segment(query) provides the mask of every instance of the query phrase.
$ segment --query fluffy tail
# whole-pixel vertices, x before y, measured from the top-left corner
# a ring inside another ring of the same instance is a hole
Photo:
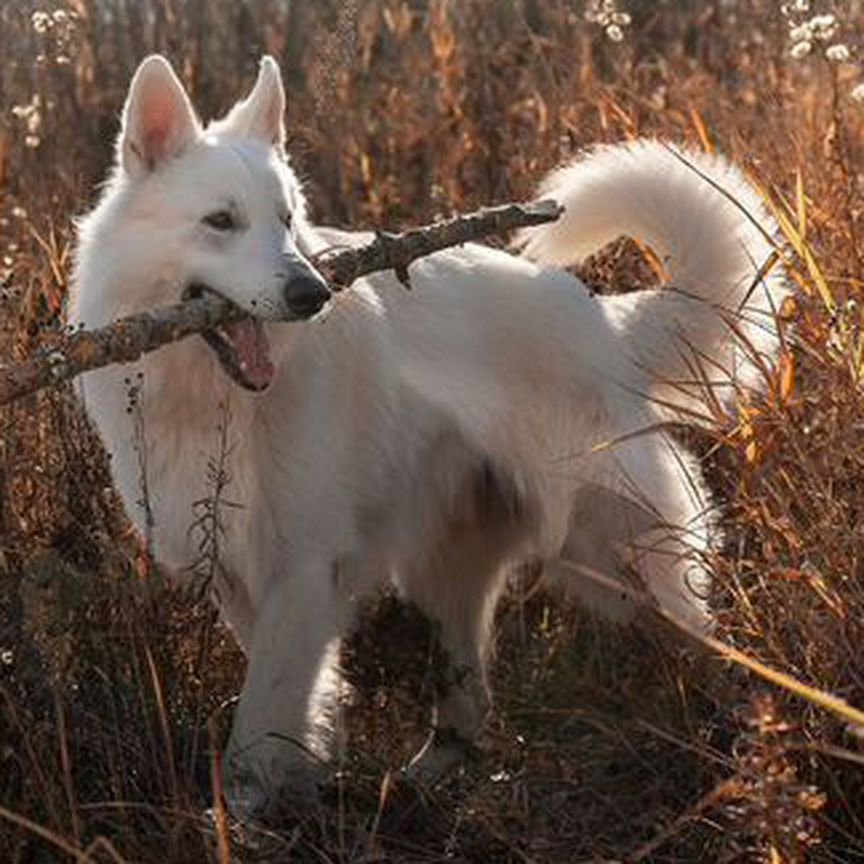
[[[524,231],[517,240],[525,255],[547,265],[574,264],[624,234],[648,244],[662,262],[670,279],[664,289],[638,292],[607,298],[612,322],[623,330],[638,362],[650,372],[658,400],[683,406],[703,396],[706,382],[726,397],[737,384],[751,388],[761,383],[760,360],[773,356],[778,344],[774,315],[787,289],[779,264],[762,273],[772,258],[777,227],[758,194],[735,167],[720,156],[681,150],[653,140],[597,148],[584,157],[552,173],[541,186],[541,196],[556,198],[567,210],[557,222]]]

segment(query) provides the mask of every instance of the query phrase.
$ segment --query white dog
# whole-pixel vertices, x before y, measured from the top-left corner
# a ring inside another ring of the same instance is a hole
[[[697,626],[708,626],[706,554],[711,538],[708,499],[696,463],[663,432],[662,422],[676,405],[697,416],[701,389],[755,373],[753,351],[769,356],[777,345],[771,312],[784,290],[781,275],[758,273],[770,255],[772,225],[753,190],[726,161],[645,141],[600,149],[552,175],[541,191],[567,207],[560,221],[522,235],[526,258],[475,245],[430,256],[412,264],[410,293],[389,273],[361,280],[335,303],[309,261],[317,251],[354,238],[310,225],[299,185],[283,154],[284,91],[276,62],[265,57],[252,93],[224,118],[202,129],[179,81],[164,58],[150,57],[137,70],[126,101],[116,169],[97,208],[82,221],[69,321],[91,327],[204,290],[222,294],[251,314],[247,321],[162,348],[136,364],[91,371],[82,381],[86,405],[112,458],[113,475],[133,522],[151,537],[158,560],[180,575],[198,555],[192,505],[208,495],[207,467],[226,404],[231,409],[228,498],[241,506],[225,509],[218,601],[250,661],[226,757],[230,803],[238,813],[261,812],[282,792],[307,787],[331,754],[340,639],[352,622],[357,601],[387,578],[439,623],[443,645],[460,674],[439,703],[436,728],[413,767],[434,772],[451,763],[479,728],[488,705],[486,673],[492,618],[510,564],[532,557],[577,584],[575,563],[608,575],[625,562],[658,605]],[[665,265],[672,288],[597,298],[558,265],[576,261],[624,233],[650,244]],[[128,413],[129,379],[140,381],[137,412]],[[729,320],[747,335],[748,350],[735,350]],[[593,599],[609,608],[622,601],[612,595]]]

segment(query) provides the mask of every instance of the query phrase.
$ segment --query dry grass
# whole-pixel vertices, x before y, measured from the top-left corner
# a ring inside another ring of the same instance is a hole
[[[763,0],[628,4],[634,18],[622,43],[611,42],[569,0],[351,0],[308,3],[141,0],[23,0],[0,4],[4,57],[0,72],[0,356],[5,362],[33,350],[57,328],[68,275],[72,215],[85,211],[110,160],[118,113],[132,67],[148,50],[162,50],[174,59],[206,115],[221,111],[248,85],[262,50],[278,55],[287,74],[292,158],[308,181],[316,218],[356,227],[414,225],[438,214],[527,195],[543,171],[583,145],[638,135],[661,135],[723,150],[753,173],[786,222],[788,264],[799,291],[783,315],[797,343],[766,376],[766,397],[692,439],[706,463],[729,539],[714,561],[719,636],[749,655],[861,707],[864,701],[864,457],[862,446],[861,183],[864,112],[848,98],[859,70],[814,56],[793,62],[779,5]],[[0,412],[0,861],[251,861],[864,861],[864,748],[841,719],[653,625],[622,634],[540,598],[514,596],[502,611],[494,687],[499,701],[478,761],[437,789],[407,789],[392,772],[419,741],[436,671],[433,635],[417,615],[384,597],[344,654],[350,682],[342,770],[320,805],[287,816],[279,830],[242,830],[208,808],[212,789],[211,743],[218,742],[243,670],[240,656],[204,602],[161,581],[128,531],[110,489],[105,460],[69,391],[32,397]],[[633,244],[619,244],[585,273],[590,283],[620,291],[651,277]],[[849,35],[862,25],[860,2],[826,3]],[[401,650],[381,652],[382,633]]]

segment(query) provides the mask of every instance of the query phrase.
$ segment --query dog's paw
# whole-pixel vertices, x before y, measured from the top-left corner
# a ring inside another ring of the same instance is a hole
[[[322,766],[304,762],[275,766],[264,772],[262,764],[249,761],[240,762],[236,760],[229,764],[224,777],[224,793],[228,810],[238,822],[270,825],[281,822],[291,812],[309,807],[320,800],[320,784],[326,777],[326,771]]]
[[[482,754],[476,745],[451,728],[441,728],[433,731],[421,749],[403,769],[402,773],[405,778],[418,781],[425,785],[431,785],[440,781],[469,762],[476,762]]]

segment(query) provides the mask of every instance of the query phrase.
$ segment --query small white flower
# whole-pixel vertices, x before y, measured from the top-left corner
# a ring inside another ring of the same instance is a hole
[[[851,53],[847,45],[838,43],[830,46],[825,50],[825,55],[828,60],[839,63],[848,61],[851,57]]]
[[[850,98],[855,102],[859,104],[864,104],[864,81],[854,87],[850,94]]]
[[[41,11],[35,11],[31,17],[31,24],[36,33],[43,34],[49,30],[53,23],[51,17],[47,12]]]
[[[812,43],[808,41],[801,41],[794,44],[790,50],[791,56],[795,59],[800,59],[808,55],[812,48]]]
[[[31,100],[28,104],[16,105],[11,109],[11,113],[17,118],[25,120],[34,114],[38,113],[41,103],[41,99],[39,94],[34,94]]]
[[[816,15],[810,18],[810,23],[814,28],[821,29],[830,27],[836,25],[837,19],[833,13],[827,13],[829,14]]]
[[[808,41],[813,38],[813,31],[808,22],[797,26],[791,26],[789,37],[792,42],[795,43],[803,41]]]
[[[782,4],[780,8],[781,13],[784,17],[788,17],[792,15],[808,12],[810,9],[810,0],[793,0],[793,2]]]
[[[604,29],[608,38],[617,42],[624,38],[623,28],[627,27],[632,21],[630,14],[618,8],[618,0],[588,0],[583,14],[586,21]]]
[[[816,37],[825,40],[829,39],[835,34],[838,24],[836,16],[832,14],[816,15],[810,19],[809,23]]]

